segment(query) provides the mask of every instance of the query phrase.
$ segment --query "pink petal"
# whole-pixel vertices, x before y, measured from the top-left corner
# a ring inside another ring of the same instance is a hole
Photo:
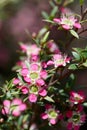
[[[27,50],[27,45],[21,44],[20,47],[22,51],[26,52]]]
[[[39,91],[39,95],[43,96],[43,97],[47,95],[47,91],[44,89],[43,89]]]
[[[24,77],[24,80],[29,84],[31,84],[31,79],[27,77]]]
[[[69,30],[71,28],[67,25],[62,25],[63,28],[67,30]]]
[[[59,23],[62,21],[58,18],[54,18],[53,21]]]
[[[74,125],[74,130],[79,130],[80,128],[79,124],[78,126],[77,124],[75,127]]]
[[[44,70],[40,72],[40,74],[41,78],[46,79],[47,77],[47,72]]]
[[[29,70],[27,68],[23,68],[21,71],[21,75],[23,76],[27,76],[29,74]]]
[[[37,100],[37,96],[34,94],[30,94],[29,97],[28,97],[30,102],[35,103]]]
[[[14,78],[13,80],[13,84],[16,85],[20,83],[20,80],[18,78]]]
[[[42,113],[41,116],[42,119],[47,119],[48,117],[49,116],[45,113]]]
[[[4,106],[10,107],[11,102],[8,100],[4,100],[3,103]]]
[[[36,82],[37,86],[43,86],[45,84],[44,80],[40,79],[39,78]]]
[[[24,85],[21,89],[21,90],[23,94],[27,94],[28,92],[28,88],[25,86]]]
[[[30,69],[32,71],[38,71],[39,69],[39,68],[38,64],[31,64]]]
[[[26,104],[22,103],[20,106],[20,111],[22,111],[26,110],[27,106],[26,108]]]
[[[55,63],[53,61],[49,60],[47,63],[48,67],[50,65],[52,65]]]
[[[67,126],[67,128],[68,130],[72,130],[72,122],[69,122]]]
[[[81,24],[79,23],[75,23],[74,26],[75,27],[79,29],[80,27],[81,29]]]
[[[16,108],[16,109],[12,111],[12,115],[14,115],[16,117],[20,115],[21,114],[19,110]]]
[[[32,62],[37,62],[39,58],[38,59],[38,55],[31,55],[31,62],[34,61]]]
[[[56,119],[50,119],[50,123],[54,125],[56,124]]]
[[[72,117],[72,111],[67,111],[66,115],[68,118]]]

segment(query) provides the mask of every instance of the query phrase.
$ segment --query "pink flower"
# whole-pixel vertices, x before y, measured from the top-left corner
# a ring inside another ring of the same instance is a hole
[[[31,103],[35,103],[37,100],[37,96],[34,94],[30,94],[29,96],[29,100]]]
[[[21,44],[20,46],[23,52],[25,52],[29,58],[31,55],[39,55],[40,49],[36,44],[29,45],[27,44]]]
[[[24,103],[22,103],[21,99],[16,98],[12,100],[14,101],[11,102],[12,111],[12,115],[17,116],[19,116],[20,115],[22,111],[26,110],[26,104]]]
[[[54,107],[50,105],[46,105],[49,107],[46,107],[46,111],[45,112],[41,114],[41,118],[45,120],[46,119],[48,119],[49,123],[53,125],[55,125],[58,119],[59,115],[59,111],[54,109]]]
[[[71,92],[70,93],[70,102],[73,104],[78,104],[84,102],[85,98],[84,94],[80,92],[77,93],[73,91]]]
[[[11,114],[12,112],[12,115],[17,116],[19,116],[20,115],[22,111],[26,110],[26,104],[24,103],[22,103],[21,99],[16,98],[11,101],[9,100],[5,100],[3,103],[2,114],[5,114],[3,115],[7,114]]]
[[[74,16],[67,16],[63,15],[63,17],[59,18],[54,18],[54,22],[57,23],[62,26],[62,28],[66,29],[64,30],[69,30],[75,28],[73,27],[77,28],[81,28],[81,24],[78,22],[77,21],[76,17],[75,19]]]
[[[68,119],[68,123],[67,126],[68,130],[73,130],[71,129],[78,130],[79,130],[80,126],[84,123],[86,118],[84,117],[86,117],[85,114],[83,114],[79,112],[72,111],[72,114],[69,114],[70,112],[67,113],[71,116],[68,116],[67,114]]]
[[[49,60],[47,63],[47,65],[54,65],[55,68],[62,66],[66,66],[67,65],[65,64],[70,62],[70,57],[69,59],[66,55],[58,54],[54,54],[53,56],[53,60]]]

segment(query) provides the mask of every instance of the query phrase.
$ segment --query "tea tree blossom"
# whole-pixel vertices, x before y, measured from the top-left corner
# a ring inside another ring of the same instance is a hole
[[[58,18],[54,18],[54,22],[58,24],[63,28],[66,30],[69,30],[75,28],[79,28],[77,29],[81,28],[81,25],[78,21],[74,16],[70,16],[68,17],[64,15],[62,16],[64,17]]]
[[[3,103],[2,114],[7,115],[8,114],[12,114],[14,116],[19,116],[20,115],[22,111],[26,110],[26,108],[27,108],[25,103],[23,103],[21,99],[16,98],[11,101],[9,100],[4,100]]]
[[[45,83],[44,79],[48,78],[47,77],[47,72],[44,70],[42,70],[41,64],[35,62],[35,63],[30,64],[30,67],[22,68],[20,74],[23,76],[24,80],[25,81],[30,84],[37,84],[39,86],[43,86]]]
[[[79,112],[73,111],[68,111],[67,114],[68,119],[69,117],[68,122],[67,129],[70,130],[74,129],[75,130],[79,130],[80,126],[85,122],[86,116],[86,115]],[[72,114],[69,114],[70,113]]]
[[[85,97],[83,93],[84,92],[77,92],[71,91],[70,94],[70,101],[72,104],[76,104],[83,103],[85,99]]]
[[[36,44],[30,44],[32,45],[26,44],[21,44],[20,47],[22,51],[23,52],[27,54],[27,56],[31,57],[29,56],[35,56],[39,55],[40,49]]]
[[[58,54],[54,54],[53,56],[53,60],[51,61],[50,59],[47,63],[47,65],[54,65],[55,68],[62,66],[66,66],[66,64],[70,62],[70,57],[69,59],[66,55]]]
[[[48,119],[49,123],[53,125],[55,125],[57,122],[59,114],[59,111],[57,110],[52,106],[47,104],[45,107],[46,107],[46,111],[45,112],[41,114],[41,117],[43,120]]]

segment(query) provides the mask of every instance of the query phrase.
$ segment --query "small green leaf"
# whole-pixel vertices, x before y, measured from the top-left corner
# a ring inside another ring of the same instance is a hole
[[[46,33],[42,39],[41,42],[44,43],[47,41],[48,37],[50,32],[49,31],[47,32]]]
[[[71,64],[68,69],[74,70],[78,69],[77,68],[76,64]]]
[[[50,16],[53,17],[54,17],[58,10],[58,7],[56,5],[51,12]]]
[[[42,14],[43,18],[48,19],[49,17],[49,15],[44,11],[42,11]]]
[[[80,60],[80,55],[76,52],[72,52],[73,55],[76,60]]]
[[[44,99],[50,102],[54,102],[54,101],[51,97],[47,96],[44,98]]]
[[[73,30],[70,30],[70,33],[75,37],[78,39],[79,39],[79,35],[77,34],[78,33]]]

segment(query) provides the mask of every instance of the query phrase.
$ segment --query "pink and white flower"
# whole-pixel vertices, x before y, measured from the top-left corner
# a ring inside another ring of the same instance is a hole
[[[35,84],[39,86],[43,86],[45,83],[45,81],[43,81],[47,78],[47,74],[46,70],[43,70],[40,63],[34,62],[36,63],[29,64],[29,67],[23,68],[22,68],[21,72],[20,72],[26,82],[30,84],[30,85]]]
[[[59,111],[57,109],[56,111],[54,107],[50,105],[46,105],[46,111],[45,112],[41,114],[41,117],[43,120],[48,119],[49,123],[53,125],[55,125],[57,122],[59,115]]]
[[[65,64],[70,62],[70,57],[69,59],[66,55],[58,54],[54,54],[53,56],[53,60],[49,60],[47,63],[47,65],[54,65],[55,68],[62,66],[66,66],[67,65]]]
[[[68,16],[68,17],[64,15],[60,18],[54,18],[54,22],[60,25],[62,25],[60,26],[66,30],[70,30],[74,28],[74,27],[79,29],[80,27],[81,29],[81,25],[78,21],[74,16]]]
[[[79,112],[73,111],[67,111],[66,115],[68,119],[67,129],[69,130],[73,130],[71,129],[75,130],[79,130],[80,126],[85,122],[86,116],[86,115]]]
[[[85,97],[83,93],[84,92],[77,92],[79,93],[72,91],[70,93],[70,100],[69,98],[70,102],[71,104],[72,102],[72,105],[76,104],[83,103],[85,99]]]
[[[26,53],[28,57],[29,56],[30,58],[30,56],[34,56],[37,55],[35,56],[39,55],[40,49],[36,44],[29,45],[27,44],[21,44],[20,46],[22,51]]]
[[[9,100],[5,100],[3,103],[2,114],[6,115],[7,114],[12,114],[14,116],[19,116],[20,115],[22,111],[26,110],[26,108],[27,108],[25,103],[23,103],[21,99],[16,98],[11,101]]]

